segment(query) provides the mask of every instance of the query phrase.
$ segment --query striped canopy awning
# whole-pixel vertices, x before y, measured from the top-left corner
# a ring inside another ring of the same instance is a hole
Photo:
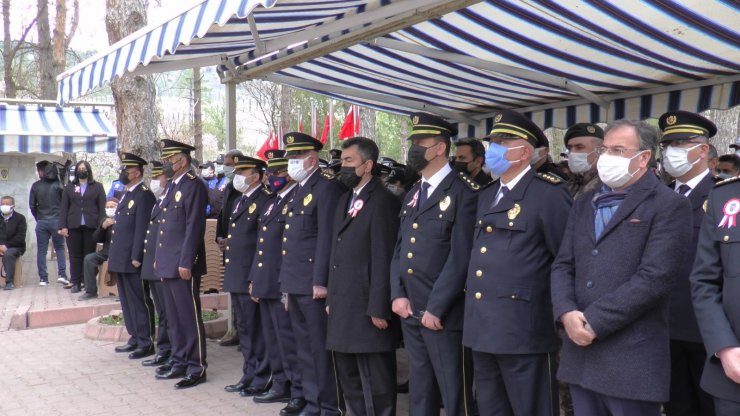
[[[30,105],[21,105],[15,106],[0,104],[0,153],[48,153],[65,152],[69,153],[78,152],[116,152],[117,140],[116,130],[104,114],[97,109],[67,108],[59,108]]]
[[[128,71],[133,73],[193,67],[201,63],[216,64],[224,82],[265,79],[383,110],[401,113],[425,109],[461,123],[461,135],[481,135],[489,130],[497,109],[512,108],[523,112],[542,127],[565,127],[578,121],[605,122],[620,118],[651,118],[674,109],[701,111],[710,108],[728,108],[740,104],[740,9],[735,2],[696,0],[677,2],[606,1],[538,2],[523,0],[358,0],[354,1],[290,0],[200,0],[195,6],[160,25],[149,26],[60,76],[60,101],[69,100]]]

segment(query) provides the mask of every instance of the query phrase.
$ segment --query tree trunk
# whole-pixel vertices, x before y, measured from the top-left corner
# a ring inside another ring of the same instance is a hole
[[[12,65],[14,56],[13,49],[13,44],[10,32],[10,0],[3,0],[2,3],[3,29],[4,33],[3,44],[3,65],[5,89],[5,96],[9,98],[16,98],[17,94],[16,85],[13,76]]]
[[[291,131],[291,112],[293,107],[292,90],[290,87],[281,84],[279,106],[280,110],[279,114],[280,114],[279,128],[277,134],[281,133],[285,134]],[[279,137],[280,142],[282,143],[282,137]]]
[[[362,108],[360,112],[361,130],[361,135],[370,139],[377,142],[379,140],[376,136],[376,111],[370,108]]]
[[[43,99],[52,100],[56,98],[57,92],[56,76],[53,53],[49,19],[48,0],[38,0],[38,19],[37,23],[38,37],[38,47],[39,84],[40,98]]]
[[[138,155],[146,160],[159,159],[160,155],[157,137],[157,128],[155,102],[156,90],[154,82],[151,76],[125,74],[111,83],[116,112],[116,124],[119,140],[119,147],[121,151],[131,152]],[[106,0],[107,13],[106,18],[106,27],[110,45],[148,24],[147,19],[148,0]]]
[[[201,86],[201,71],[199,67],[193,68],[192,90],[193,102],[193,124],[194,146],[196,147],[195,158],[203,164],[202,145],[202,138],[203,132],[201,99],[202,95]]]

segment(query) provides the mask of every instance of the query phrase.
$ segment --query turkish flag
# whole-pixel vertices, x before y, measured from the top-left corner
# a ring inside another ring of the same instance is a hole
[[[258,157],[264,160],[268,160],[264,153],[268,150],[273,149],[278,149],[278,143],[277,138],[274,137],[271,131],[267,139],[256,153]]]
[[[341,127],[339,135],[339,140],[343,140],[349,138],[357,136],[360,129],[359,110],[356,106],[352,105]]]
[[[322,144],[326,144],[328,137],[330,126],[330,119],[328,114],[325,119],[325,122],[323,127],[321,136],[320,141]]]

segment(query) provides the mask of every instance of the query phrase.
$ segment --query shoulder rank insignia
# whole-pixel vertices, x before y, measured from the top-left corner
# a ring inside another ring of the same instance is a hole
[[[563,180],[555,175],[548,173],[537,173],[536,176],[541,179],[547,182],[554,184],[559,184],[563,182]]]
[[[150,189],[145,185],[142,185],[142,190],[147,191]]]
[[[321,175],[324,179],[331,180],[335,179],[337,177],[333,174],[322,170],[321,173]]]
[[[187,177],[191,180],[195,179],[197,177],[191,172],[187,172]]]
[[[703,210],[706,214],[708,211],[708,200],[705,200],[702,206],[703,208]]]
[[[273,194],[270,190],[269,188],[265,187],[264,188],[263,186],[262,191],[264,194],[269,196]]]
[[[470,176],[463,172],[458,172],[458,174],[460,178],[470,189],[474,191],[478,191],[480,189],[480,185],[477,184]]]
[[[130,200],[128,204],[128,209],[130,209],[134,206],[135,202],[134,200]]]
[[[717,187],[731,183],[735,182],[740,180],[740,176],[736,177],[732,177],[721,181],[716,183],[714,186]]]

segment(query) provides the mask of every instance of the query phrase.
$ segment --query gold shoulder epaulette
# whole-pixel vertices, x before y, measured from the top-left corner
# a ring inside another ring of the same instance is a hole
[[[551,174],[547,173],[539,173],[539,172],[535,175],[539,178],[549,183],[554,184],[559,184],[563,182],[563,179]]]
[[[714,186],[715,188],[721,186],[731,183],[736,182],[740,180],[740,176],[735,176],[737,177],[733,177],[717,182]]]
[[[321,172],[321,176],[326,179],[328,180],[332,180],[336,178],[336,176],[335,175],[330,173],[323,170]]]
[[[150,189],[145,185],[142,185],[142,190],[147,191]]]
[[[186,173],[187,177],[191,180],[195,179],[196,177],[193,173],[189,172]]]
[[[480,190],[480,185],[473,180],[470,176],[463,172],[458,172],[459,177],[471,190],[476,191]]]
[[[262,191],[264,194],[269,196],[272,195],[272,191],[268,188],[263,186]]]

